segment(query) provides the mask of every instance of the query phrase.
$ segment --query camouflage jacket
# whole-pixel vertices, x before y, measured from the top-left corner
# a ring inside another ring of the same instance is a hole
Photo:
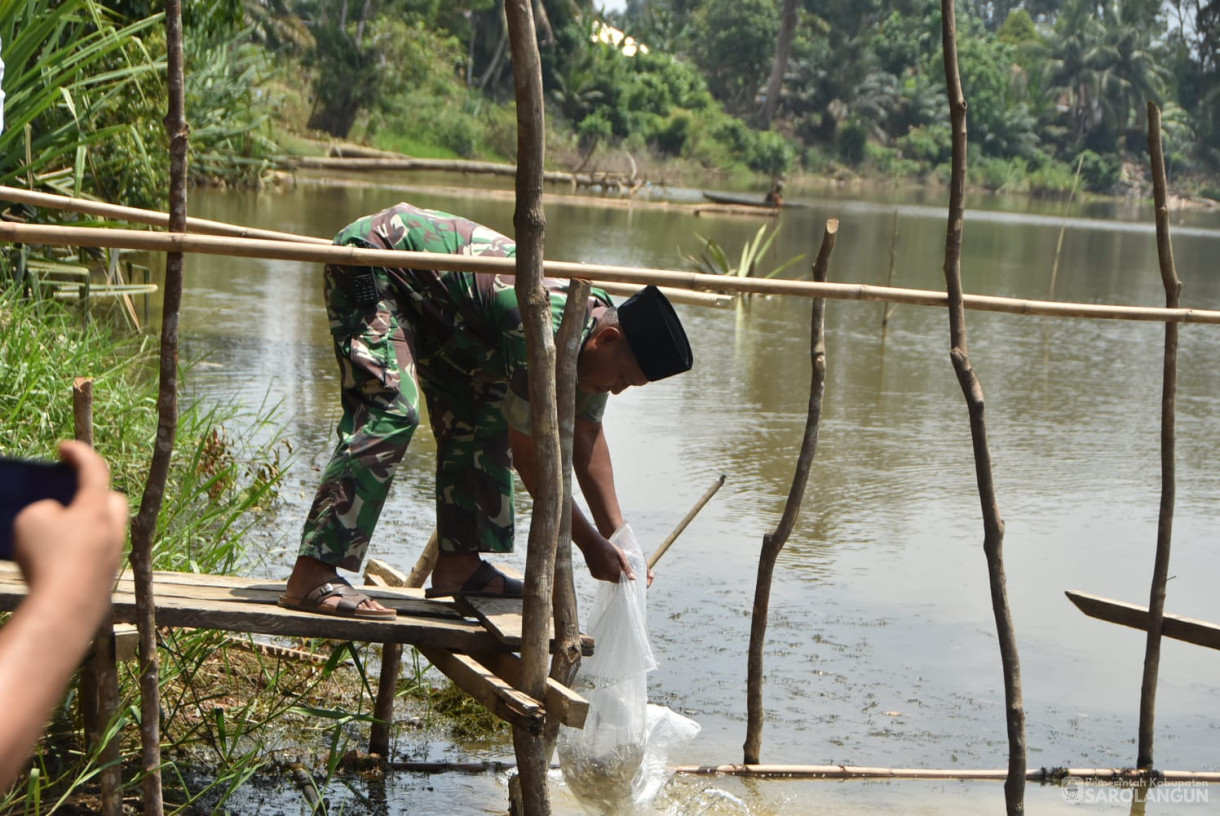
[[[527,357],[524,331],[513,277],[474,272],[386,268],[386,272],[398,298],[400,313],[413,324],[419,349],[419,363],[430,376],[461,377],[509,384],[501,409],[508,423],[521,432],[529,433]],[[444,212],[425,210],[403,203],[356,221],[337,234],[334,244],[407,251],[420,251],[472,256],[515,257],[516,245],[512,240],[482,225]],[[568,280],[546,278],[543,283],[550,296],[553,331],[558,331],[566,302]],[[577,391],[577,417],[600,423],[608,396]],[[591,311],[597,304],[612,305],[606,292],[595,288],[586,309],[580,340],[582,346],[594,327]]]

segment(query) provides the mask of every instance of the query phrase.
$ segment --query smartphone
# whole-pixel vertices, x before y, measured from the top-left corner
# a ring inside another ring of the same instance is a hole
[[[15,518],[27,505],[45,499],[54,499],[65,505],[71,502],[77,490],[77,474],[72,466],[59,462],[13,459],[0,457],[0,559],[13,560],[13,525]]]

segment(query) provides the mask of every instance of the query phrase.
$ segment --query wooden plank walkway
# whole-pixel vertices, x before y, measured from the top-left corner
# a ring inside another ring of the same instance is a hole
[[[400,612],[395,622],[366,621],[297,612],[278,607],[275,603],[286,587],[283,581],[185,573],[158,572],[153,576],[158,626],[201,628],[290,637],[306,637],[381,643],[399,643],[435,647],[458,652],[507,651],[511,648],[477,622],[466,619],[448,602],[423,599],[423,590],[361,587],[367,593]],[[13,611],[24,597],[27,589],[16,566],[8,562],[0,565],[0,611]],[[114,617],[116,623],[134,623],[136,615],[134,589],[129,572],[121,575],[112,598]]]
[[[364,585],[360,589],[399,613],[394,621],[369,621],[299,612],[279,607],[276,602],[285,589],[285,581],[175,572],[153,573],[157,626],[221,630],[243,633],[415,646],[442,672],[500,717],[516,725],[540,730],[548,709],[561,722],[572,727],[583,727],[589,703],[552,680],[548,684],[545,704],[528,697],[513,686],[520,681],[519,659],[515,654],[521,647],[521,600],[498,599],[426,600],[423,589]],[[0,612],[16,609],[28,590],[15,564],[0,561]],[[136,615],[134,585],[129,571],[120,575],[111,599],[115,624],[135,623]],[[586,653],[592,653],[592,641],[586,638],[583,646]]]

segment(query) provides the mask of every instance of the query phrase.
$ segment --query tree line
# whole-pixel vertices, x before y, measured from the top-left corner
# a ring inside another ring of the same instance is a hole
[[[533,0],[556,160],[583,165],[620,152],[703,171],[743,169],[774,177],[797,172],[926,180],[946,177],[950,145],[942,66],[938,0],[629,0],[621,13],[600,14],[593,0]],[[411,155],[512,160],[515,150],[512,75],[502,0],[221,0],[187,5],[187,112],[192,128],[192,168],[198,176],[252,184],[274,167],[292,131],[352,139]],[[971,182],[993,188],[1059,194],[1080,183],[1100,192],[1120,191],[1126,161],[1142,162],[1146,99],[1162,108],[1171,182],[1217,196],[1220,165],[1220,0],[962,0],[957,4],[962,82],[970,106]],[[31,175],[31,163],[63,184],[93,185],[115,200],[153,204],[163,175],[157,154],[163,102],[163,34],[146,22],[158,14],[158,0],[37,0],[0,6],[10,120],[23,124],[0,135],[0,179]],[[30,116],[12,116],[23,92],[37,103]],[[91,38],[99,44],[87,53],[70,45]],[[69,138],[75,128],[83,137],[84,155]]]

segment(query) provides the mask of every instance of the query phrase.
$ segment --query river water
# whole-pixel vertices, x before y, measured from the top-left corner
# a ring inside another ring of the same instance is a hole
[[[763,762],[973,769],[1006,765],[1002,678],[989,596],[967,412],[948,355],[948,319],[944,309],[899,305],[883,334],[881,304],[831,301],[827,310],[827,378],[820,440],[800,518],[776,568],[767,651]],[[1163,327],[1159,324],[970,313],[969,354],[983,386],[1024,688],[1030,766],[1115,767],[1134,765],[1144,634],[1086,618],[1062,594],[1072,588],[1146,605],[1161,494],[1159,445]],[[662,560],[649,596],[650,629],[661,667],[650,676],[650,697],[699,721],[702,733],[671,762],[701,764],[740,763],[745,732],[746,654],[759,545],[781,514],[803,432],[810,380],[808,299],[754,299],[748,312],[680,305],[697,360],[692,373],[614,397],[605,419],[622,506],[647,552],[657,545],[719,474],[728,476],[723,488]],[[285,577],[338,413],[337,386],[316,264],[191,257],[181,321],[186,355],[201,360],[188,378],[194,393],[251,406],[277,402],[295,454],[255,572]],[[969,203],[961,268],[968,293],[1118,304],[1163,305],[1150,206],[1040,204],[982,198]],[[1219,621],[1220,419],[1220,326],[1182,326],[1177,407],[1177,496],[1167,612]],[[841,219],[831,280],[884,284],[894,250],[893,285],[943,290],[944,191],[872,193],[794,189],[790,198],[809,206],[783,210],[771,265],[803,252],[807,270],[827,218]],[[511,234],[513,201],[501,184],[413,177],[309,183],[275,193],[193,192],[192,215],[327,238],[353,219],[402,200],[455,212]],[[940,813],[1003,812],[1000,783],[912,782],[759,782],[690,776],[673,781],[659,809],[673,814]],[[547,205],[547,258],[682,269],[708,235],[736,256],[764,219],[693,215],[690,209],[600,206],[595,199],[557,197]],[[1160,673],[1155,763],[1163,769],[1217,770],[1220,653],[1166,640]],[[432,439],[417,434],[373,542],[373,555],[409,568],[431,531]],[[506,798],[501,777],[398,776],[382,792],[384,813],[497,812]],[[1174,212],[1174,248],[1186,307],[1220,309],[1220,211]],[[511,745],[474,749],[402,736],[396,748],[409,759],[511,758]],[[1058,788],[1029,786],[1029,813],[1077,812]],[[1147,805],[1154,814],[1208,810],[1179,801]],[[556,813],[580,812],[557,784]],[[1131,806],[1114,797],[1092,810],[1126,812]],[[577,582],[587,603],[594,583],[580,570]],[[1061,226],[1065,227],[1058,273],[1051,277]],[[522,551],[505,560],[523,567]]]

